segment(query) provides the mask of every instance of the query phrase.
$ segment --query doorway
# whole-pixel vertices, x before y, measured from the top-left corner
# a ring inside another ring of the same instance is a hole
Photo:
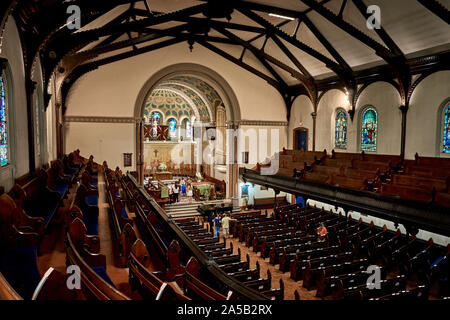
[[[294,144],[293,146],[294,150],[302,150],[307,151],[308,149],[308,129],[306,128],[301,127],[299,128],[294,129]]]

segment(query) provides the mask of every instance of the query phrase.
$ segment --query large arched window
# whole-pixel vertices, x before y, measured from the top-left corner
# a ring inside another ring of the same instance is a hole
[[[172,118],[168,120],[169,130],[169,137],[174,138],[172,137],[176,137],[176,133],[177,123],[176,119]]]
[[[361,150],[364,151],[375,152],[377,148],[377,140],[378,118],[376,110],[371,107],[367,107],[362,114],[361,123]]]
[[[347,121],[348,117],[346,111],[342,109],[338,109],[336,113],[335,122],[335,148],[340,149],[346,149],[347,143]]]
[[[158,133],[158,128],[161,123],[161,115],[159,112],[155,111],[154,110],[151,114],[150,119],[152,130],[152,137],[156,138]]]
[[[450,101],[448,101],[446,106],[444,106],[444,116],[443,135],[443,147],[442,152],[445,153],[450,153]]]
[[[5,90],[5,84],[3,75],[0,74],[0,167],[3,167],[7,165],[9,161],[8,134],[8,112],[6,95]]]

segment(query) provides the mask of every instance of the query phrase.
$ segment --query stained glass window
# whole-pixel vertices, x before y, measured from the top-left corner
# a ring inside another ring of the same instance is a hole
[[[6,166],[8,163],[8,146],[7,125],[7,108],[5,96],[5,91],[3,78],[0,75],[0,167]]]
[[[39,149],[41,148],[40,143],[40,104],[38,98],[36,94],[35,107],[35,121],[36,141],[36,149],[38,157],[40,157],[41,150]]]
[[[377,113],[374,108],[369,108],[364,111],[362,118],[361,137],[361,147],[362,151],[367,151],[372,152],[376,151],[377,145]]]
[[[340,149],[346,149],[347,137],[347,114],[344,110],[340,109],[337,112],[335,122],[335,148]]]
[[[171,137],[175,137],[176,135],[176,129],[177,123],[175,119],[173,118],[172,118],[168,121],[169,127],[169,136]]]
[[[446,153],[450,153],[450,103],[446,108],[444,114],[444,128],[443,147],[443,152]]]
[[[188,119],[184,119],[183,122],[183,129],[185,129],[185,134],[186,138],[190,138],[192,135],[191,123],[190,122]]]
[[[154,111],[151,115],[150,120],[152,127],[152,137],[157,137],[158,131],[158,127],[161,123],[161,114],[158,112]]]

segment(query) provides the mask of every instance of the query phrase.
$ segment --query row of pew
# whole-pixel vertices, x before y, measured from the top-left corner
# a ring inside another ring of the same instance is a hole
[[[73,292],[66,290],[64,285],[66,276],[53,268],[48,269],[42,276],[39,270],[36,257],[40,254],[40,247],[42,239],[60,216],[60,210],[64,205],[63,201],[67,198],[71,187],[77,180],[87,161],[79,155],[79,149],[60,160],[51,161],[51,166],[47,165],[37,170],[36,175],[30,177],[24,181],[18,181],[8,194],[1,194],[0,199],[0,290],[1,298],[14,300],[23,299],[49,299],[57,297],[74,298]]]
[[[244,285],[257,291],[271,299],[280,300],[284,300],[284,284],[282,279],[280,279],[280,288],[276,289],[272,289],[272,276],[268,269],[266,278],[261,278],[259,261],[256,264],[256,268],[250,268],[250,259],[247,253],[246,259],[242,260],[240,248],[234,254],[234,249],[231,243],[228,249],[225,241],[221,243],[219,237],[213,237],[212,233],[206,229],[194,218],[187,218],[185,219],[177,219],[175,222],[196,245],[216,263],[217,263],[222,270],[237,281],[242,282]],[[239,213],[235,215],[241,215]]]
[[[330,297],[337,299],[387,299],[408,298],[427,299],[432,288],[435,295],[441,298],[448,296],[449,274],[450,267],[448,263],[450,247],[445,248],[435,245],[431,239],[427,244],[412,237],[407,237],[398,232],[388,231],[386,227],[381,228],[375,227],[373,223],[368,224],[353,219],[314,207],[303,208],[300,204],[276,207],[273,218],[257,212],[238,218],[232,225],[232,234],[247,246],[252,247],[254,252],[260,252],[261,258],[268,258],[269,264],[278,265],[281,272],[290,272],[290,277],[295,281],[302,281],[302,286],[308,290],[316,290],[316,296],[321,298]],[[369,290],[366,282],[374,270],[367,271],[370,265],[376,267],[380,275],[380,289]],[[325,241],[319,241],[316,229],[322,223],[327,227],[328,233]],[[301,298],[297,292],[296,297]]]
[[[151,206],[142,196],[130,180],[128,176],[123,174],[119,168],[114,171],[108,169],[105,162],[105,180],[107,193],[111,206],[110,215],[114,221],[117,217],[117,225],[113,223],[117,239],[121,241],[118,246],[122,251],[118,253],[120,257],[127,256],[127,266],[129,270],[129,282],[133,290],[137,291],[143,299],[155,299],[160,295],[161,289],[170,286],[168,289],[171,294],[166,294],[164,299],[171,300],[189,300],[193,299],[210,300],[229,300],[237,298],[231,291],[224,293],[217,291],[200,278],[201,266],[194,257],[190,257],[183,253],[179,243],[168,233]],[[142,238],[136,240],[129,251],[127,247],[131,243],[126,225],[130,223],[126,208],[135,213],[135,223]],[[122,229],[122,233],[118,232]]]
[[[277,175],[291,177],[358,190],[363,190],[375,192],[388,196],[429,203],[434,203],[444,206],[450,206],[450,159],[444,158],[423,157],[416,154],[414,160],[407,160],[395,155],[389,155],[369,154],[364,152],[358,153],[345,153],[332,151],[331,155],[327,154],[326,149],[322,152],[315,152],[300,150],[288,150],[283,148],[279,155],[279,168]]]

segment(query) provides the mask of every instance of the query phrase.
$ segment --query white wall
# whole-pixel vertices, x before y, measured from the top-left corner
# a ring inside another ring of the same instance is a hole
[[[287,136],[287,148],[292,150],[294,141],[293,140],[293,130],[301,126],[309,129],[308,142],[308,150],[312,150],[313,136],[313,120],[311,114],[314,111],[313,106],[309,98],[305,95],[301,95],[295,99],[291,109],[291,116],[289,122],[289,126]]]
[[[450,97],[450,71],[441,71],[431,75],[423,80],[416,88],[411,98],[410,107],[408,113],[407,122],[406,158],[413,159],[416,152],[423,156],[439,157],[446,156],[439,152],[438,147],[440,143],[440,133],[437,132],[438,116],[439,118],[438,109],[445,99]]]
[[[134,171],[136,162],[135,153],[135,135],[136,127],[134,123],[96,123],[70,122],[65,124],[66,149],[66,153],[80,148],[81,156],[88,157],[92,154],[96,162],[101,164],[105,159],[108,163],[108,166],[113,169],[118,165],[124,172],[127,170]],[[132,167],[123,167],[123,153],[132,153]]]
[[[139,93],[145,82],[154,74],[165,67],[179,63],[195,63],[208,67],[217,72],[226,80],[236,94],[241,110],[241,119],[251,120],[286,121],[286,109],[283,99],[277,91],[263,80],[197,44],[192,54],[185,42],[170,47],[103,66],[98,69],[83,76],[74,84],[68,96],[66,116],[133,117],[135,104]],[[65,139],[66,143],[65,151],[69,152],[76,148],[80,148],[82,155],[93,152],[92,148],[88,147],[93,132],[106,143],[112,144],[118,134],[124,133],[119,130],[105,133],[103,129],[99,129],[96,123],[85,123],[85,131],[80,131],[75,135],[70,133]],[[102,160],[113,161],[116,152],[128,152],[119,148],[118,150],[102,150]],[[126,135],[130,138],[127,147],[135,157],[134,144],[134,136]],[[93,153],[96,159],[100,160],[100,155]],[[82,149],[80,145],[86,145],[87,150]]]
[[[8,59],[8,62],[12,79],[7,88],[8,92],[8,105],[10,118],[9,119],[9,137],[11,165],[4,168],[0,169],[0,185],[5,187],[6,192],[14,185],[14,179],[22,176],[28,173],[29,169],[28,144],[27,106],[25,87],[25,74],[24,63],[22,57],[23,53],[17,28],[14,19],[10,16],[7,21],[5,29],[1,57]]]
[[[96,70],[85,75],[76,82],[69,93],[67,104],[67,115],[100,116],[115,116],[120,117],[133,116],[134,108],[139,91],[150,77],[158,71],[173,64],[182,63],[195,63],[208,67],[217,72],[229,83],[236,95],[241,107],[241,115],[242,119],[285,121],[286,117],[286,111],[283,99],[277,91],[263,80],[238,66],[196,44],[192,53],[185,42],[166,48],[103,66]]]
[[[353,148],[357,143],[360,133],[360,123],[357,118],[360,114],[361,109],[368,105],[372,105],[377,110],[378,116],[378,128],[377,149],[376,154],[386,154],[399,155],[401,147],[401,112],[399,108],[401,105],[401,98],[396,89],[388,83],[384,82],[377,82],[370,85],[363,91],[358,100],[356,108],[355,118],[351,125],[350,135],[352,138],[351,144]],[[360,147],[358,147],[357,152],[360,152]]]
[[[374,106],[378,113],[378,123],[377,154],[400,154],[401,140],[401,112],[399,108],[401,104],[401,99],[399,94],[393,86],[385,82],[377,82],[370,85],[361,93],[356,106],[356,113],[352,122],[349,116],[347,131],[347,150],[335,150],[341,152],[361,152],[360,143],[360,118],[362,109],[368,105]],[[334,148],[335,113],[338,108],[350,111],[350,106],[345,95],[341,90],[332,89],[324,94],[319,103],[317,112],[316,125],[316,152],[326,149],[329,154]],[[287,135],[289,148],[293,148],[293,130],[301,125],[309,129],[309,150],[312,150],[313,122],[311,114],[313,110],[312,104],[308,97],[302,95],[295,100],[292,109],[289,124],[289,131]],[[437,109],[442,102],[446,93],[450,96],[449,80],[442,77],[428,86],[439,86],[439,97],[433,100],[440,100],[436,107]],[[414,145],[414,150],[425,150],[430,147],[410,133],[413,129],[408,130],[407,142]],[[408,128],[414,124],[416,128],[425,127],[414,122],[415,115],[408,114]],[[433,127],[428,131],[428,122],[425,136],[429,135],[431,131],[434,139],[436,128],[436,119],[433,118]],[[435,117],[423,108],[422,114],[427,113],[427,117]],[[419,93],[426,100],[426,90]],[[409,121],[410,116],[413,120]]]
[[[316,150],[321,151],[326,149],[329,154],[334,148],[334,132],[335,128],[334,121],[335,113],[337,108],[341,108],[348,111],[350,107],[347,101],[346,95],[341,90],[333,89],[326,92],[321,99],[318,106],[316,122],[317,131],[316,136]],[[353,145],[353,141],[354,134],[348,134],[347,147],[347,152],[351,152],[351,148]],[[341,152],[345,152],[345,150],[338,150]]]

